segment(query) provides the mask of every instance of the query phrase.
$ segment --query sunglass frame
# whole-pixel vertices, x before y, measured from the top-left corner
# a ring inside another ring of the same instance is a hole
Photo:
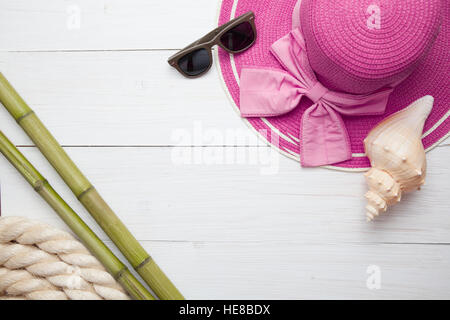
[[[230,53],[236,54],[244,51],[251,47],[255,42],[257,36],[255,22],[255,17],[254,12],[250,11],[218,27],[203,37],[189,45],[172,56],[168,59],[169,66],[170,65],[176,69],[184,76],[188,78],[196,78],[201,76],[210,70],[213,62],[212,51],[212,47],[216,45],[220,46],[221,48]],[[254,38],[252,42],[246,47],[240,50],[236,51],[231,50],[225,47],[220,40],[220,39],[225,33],[244,22],[249,22],[253,30]],[[202,72],[196,75],[188,75],[181,69],[178,63],[181,58],[190,53],[197,50],[204,48],[208,52],[209,58],[209,66]]]

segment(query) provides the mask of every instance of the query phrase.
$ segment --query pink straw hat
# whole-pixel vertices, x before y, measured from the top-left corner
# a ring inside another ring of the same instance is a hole
[[[258,36],[255,45],[245,52],[234,56],[220,49],[218,53],[220,73],[234,104],[251,127],[255,129],[265,140],[288,156],[297,159],[305,166],[331,165],[335,168],[346,169],[368,168],[370,164],[364,153],[363,140],[374,126],[386,117],[400,110],[419,98],[429,94],[435,98],[433,110],[425,125],[423,140],[424,148],[430,150],[449,135],[450,71],[450,5],[448,0],[223,0],[220,7],[219,25],[248,11],[254,11]]]

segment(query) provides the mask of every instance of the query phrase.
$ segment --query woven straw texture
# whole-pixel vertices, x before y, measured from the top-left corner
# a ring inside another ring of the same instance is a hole
[[[450,72],[450,3],[446,0],[380,0],[376,1],[358,0],[303,0],[300,21],[307,42],[308,56],[319,80],[330,89],[354,93],[362,93],[400,82],[390,97],[385,114],[381,116],[343,117],[350,137],[353,159],[337,164],[333,168],[348,170],[366,169],[371,165],[364,154],[363,140],[371,129],[384,118],[406,107],[414,101],[426,95],[432,95],[435,99],[433,110],[425,125],[423,140],[425,149],[430,150],[449,135],[450,123],[450,88],[448,79]],[[223,0],[220,5],[219,25],[250,10],[255,13],[258,36],[255,45],[244,53],[233,56],[219,48],[218,54],[220,73],[233,104],[239,109],[239,76],[243,67],[265,67],[281,69],[279,64],[269,51],[271,45],[293,28],[293,13],[298,0]],[[302,99],[298,107],[288,114],[269,118],[249,118],[244,120],[267,141],[289,157],[299,160],[299,124],[303,113],[312,103],[307,99]],[[381,12],[381,24],[379,29],[370,29],[366,26],[369,15],[366,10],[373,3],[379,4]]]

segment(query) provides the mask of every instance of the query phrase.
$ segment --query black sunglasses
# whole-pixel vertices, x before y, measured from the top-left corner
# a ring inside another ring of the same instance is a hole
[[[203,37],[175,54],[168,59],[168,63],[186,77],[191,78],[199,77],[205,73],[211,68],[212,62],[212,54],[211,49],[214,45],[218,45],[228,52],[233,53],[238,53],[246,50],[252,46],[256,39],[256,29],[254,21],[254,13],[250,11],[242,15],[215,29]]]

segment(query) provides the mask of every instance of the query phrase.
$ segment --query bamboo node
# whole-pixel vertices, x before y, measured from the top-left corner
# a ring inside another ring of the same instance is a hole
[[[118,273],[114,275],[114,277],[116,280],[117,281],[128,271],[128,267],[124,266],[121,270],[117,272]]]
[[[21,116],[16,119],[16,122],[19,123],[25,118],[35,113],[33,112],[35,111],[31,110],[27,112]]]
[[[89,187],[78,195],[77,198],[80,202],[82,198],[82,197],[90,191],[95,189],[91,184],[90,187]]]
[[[149,256],[147,258],[142,261],[139,265],[135,267],[136,272],[137,271],[144,266],[153,259],[151,258],[153,257]]]
[[[40,192],[44,187],[47,183],[48,185],[48,181],[44,179],[45,180],[40,180],[36,181],[34,185],[33,186],[33,187],[36,192]]]

